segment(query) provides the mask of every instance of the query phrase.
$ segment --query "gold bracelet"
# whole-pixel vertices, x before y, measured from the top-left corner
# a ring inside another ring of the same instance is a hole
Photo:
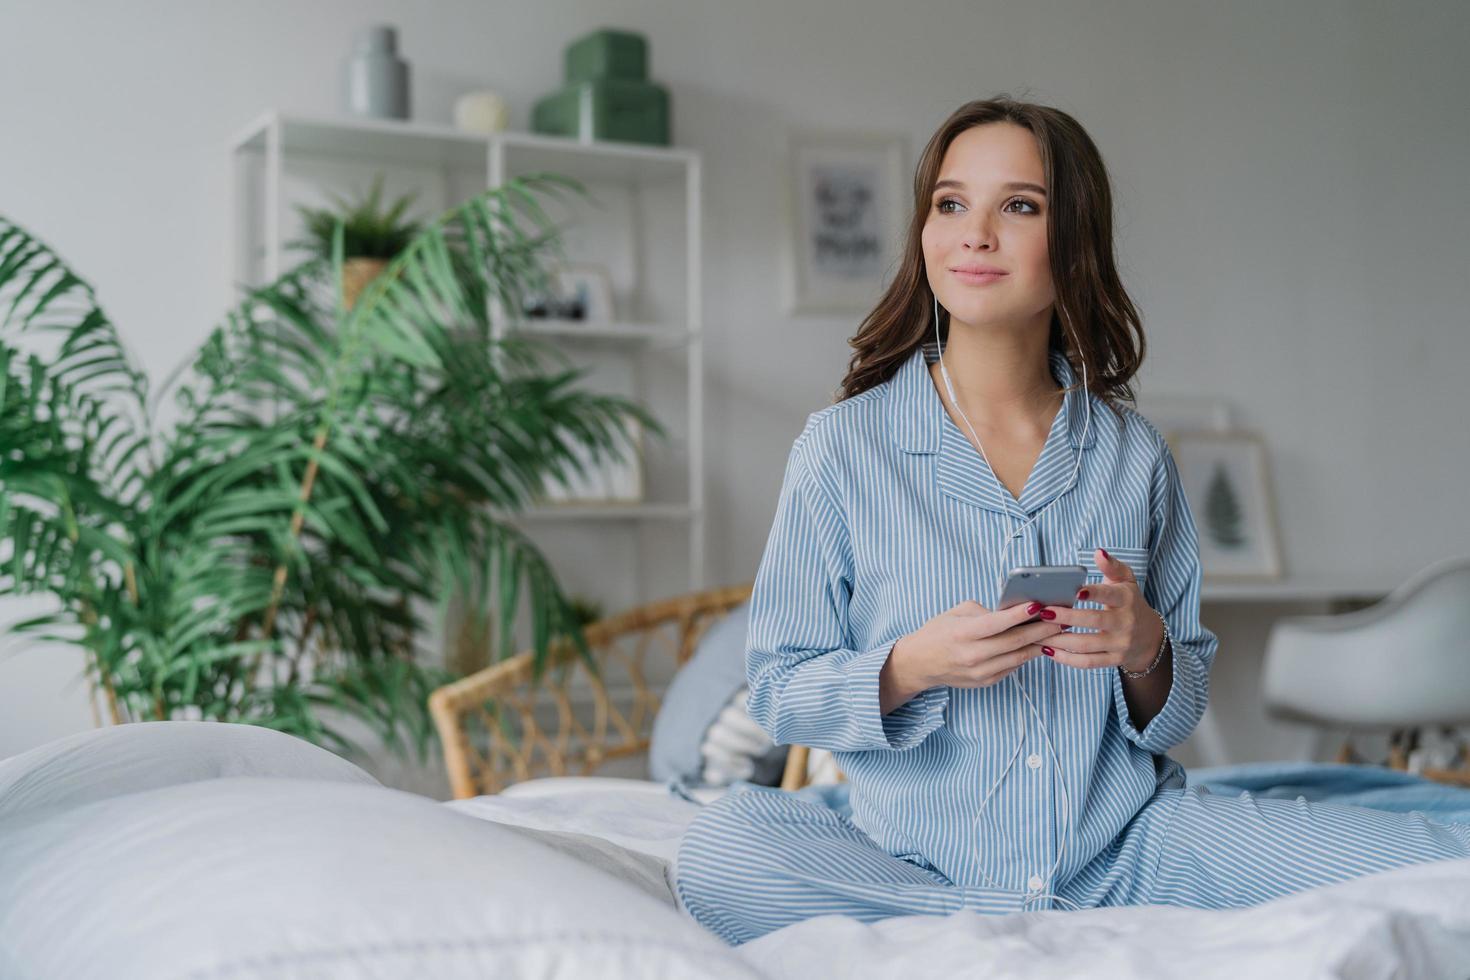
[[[1151,665],[1143,672],[1132,672],[1119,665],[1118,669],[1128,678],[1141,678],[1153,672],[1162,661],[1165,653],[1170,644],[1170,636],[1167,623],[1162,614],[1158,614],[1163,628],[1163,636],[1159,650]]]

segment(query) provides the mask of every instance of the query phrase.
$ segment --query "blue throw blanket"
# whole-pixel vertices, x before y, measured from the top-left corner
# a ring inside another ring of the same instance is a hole
[[[1246,791],[1257,797],[1294,799],[1301,796],[1308,801],[1360,806],[1395,812],[1417,811],[1440,822],[1470,822],[1470,788],[1452,786],[1414,774],[1371,765],[1300,762],[1264,762],[1229,766],[1205,767],[1187,771],[1187,787],[1199,787],[1217,795],[1236,794]]]
[[[1418,775],[1373,765],[1302,762],[1264,762],[1214,767],[1203,767],[1187,771],[1186,785],[1220,795],[1237,795],[1246,791],[1257,797],[1296,799],[1366,807],[1396,812],[1418,811],[1440,822],[1470,822],[1470,788],[1451,786]],[[848,786],[846,782],[832,785],[809,786],[795,792],[798,796],[826,805],[849,817]],[[776,792],[780,790],[739,780],[731,789]]]

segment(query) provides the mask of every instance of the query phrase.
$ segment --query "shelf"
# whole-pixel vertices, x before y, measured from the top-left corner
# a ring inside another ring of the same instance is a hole
[[[532,507],[510,516],[514,519],[545,521],[550,520],[657,520],[678,521],[693,518],[696,509],[687,504],[635,503],[569,503]]]
[[[283,153],[317,158],[358,160],[364,158],[413,166],[471,168],[483,172],[488,164],[488,139],[480,135],[461,132],[453,128],[405,121],[298,116],[269,111],[240,132],[234,142],[235,151],[265,152],[267,145],[267,135],[274,124],[280,124]]]
[[[508,334],[582,341],[605,346],[659,347],[676,348],[692,342],[699,336],[699,332],[662,325],[625,322],[550,320],[527,321],[507,329]]]
[[[534,171],[551,171],[585,182],[613,181],[638,184],[650,184],[685,180],[697,153],[691,150],[611,141],[584,141],[520,131],[503,131],[489,136],[463,132],[449,126],[414,122],[347,117],[303,116],[272,111],[264,114],[235,135],[233,151],[265,152],[271,127],[280,125],[283,153],[327,159],[374,160],[415,166],[465,168],[486,172],[492,143],[502,145],[510,177]]]
[[[599,141],[581,142],[575,139],[525,132],[506,131],[493,137],[502,143],[509,177],[534,171],[551,171],[584,182],[615,182],[645,185],[684,181],[695,155],[692,151],[674,147],[662,147],[615,141]]]
[[[1253,581],[1203,580],[1201,588],[1201,602],[1303,602],[1345,599],[1377,599],[1386,596],[1396,587],[1397,583],[1376,579],[1325,574],[1289,577],[1272,581]]]

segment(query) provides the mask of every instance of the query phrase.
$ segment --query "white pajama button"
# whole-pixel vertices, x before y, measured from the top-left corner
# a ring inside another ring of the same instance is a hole
[[[1041,757],[1037,754],[1033,753],[1026,758],[1026,763],[1032,770],[1039,768],[1042,762]]]
[[[1044,882],[1042,878],[1038,875],[1032,875],[1028,882],[1028,887],[1033,892],[1038,892],[1042,889]]]

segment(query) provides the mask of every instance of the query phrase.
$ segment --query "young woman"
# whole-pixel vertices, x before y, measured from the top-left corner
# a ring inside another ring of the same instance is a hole
[[[1146,349],[1139,317],[1115,271],[1109,179],[1094,142],[1069,114],[1004,97],[962,105],[932,137],[916,170],[914,211],[898,275],[851,342],[855,350],[837,403],[812,414],[791,449],[772,531],[754,583],[748,642],[749,713],[779,743],[831,749],[850,784],[851,818],[799,795],[752,786],[707,805],[687,831],[677,855],[676,890],[683,908],[725,940],[738,944],[812,915],[835,913],[865,919],[969,909],[990,913],[1148,903],[1227,908],[1414,862],[1470,856],[1470,825],[1443,825],[1412,814],[1185,790],[1184,769],[1166,753],[1189,735],[1203,713],[1218,639],[1199,622],[1200,576],[1196,530],[1166,441],[1125,402]],[[1092,572],[1073,607],[1021,603],[997,609],[1005,574],[1015,566],[1083,564]]]

